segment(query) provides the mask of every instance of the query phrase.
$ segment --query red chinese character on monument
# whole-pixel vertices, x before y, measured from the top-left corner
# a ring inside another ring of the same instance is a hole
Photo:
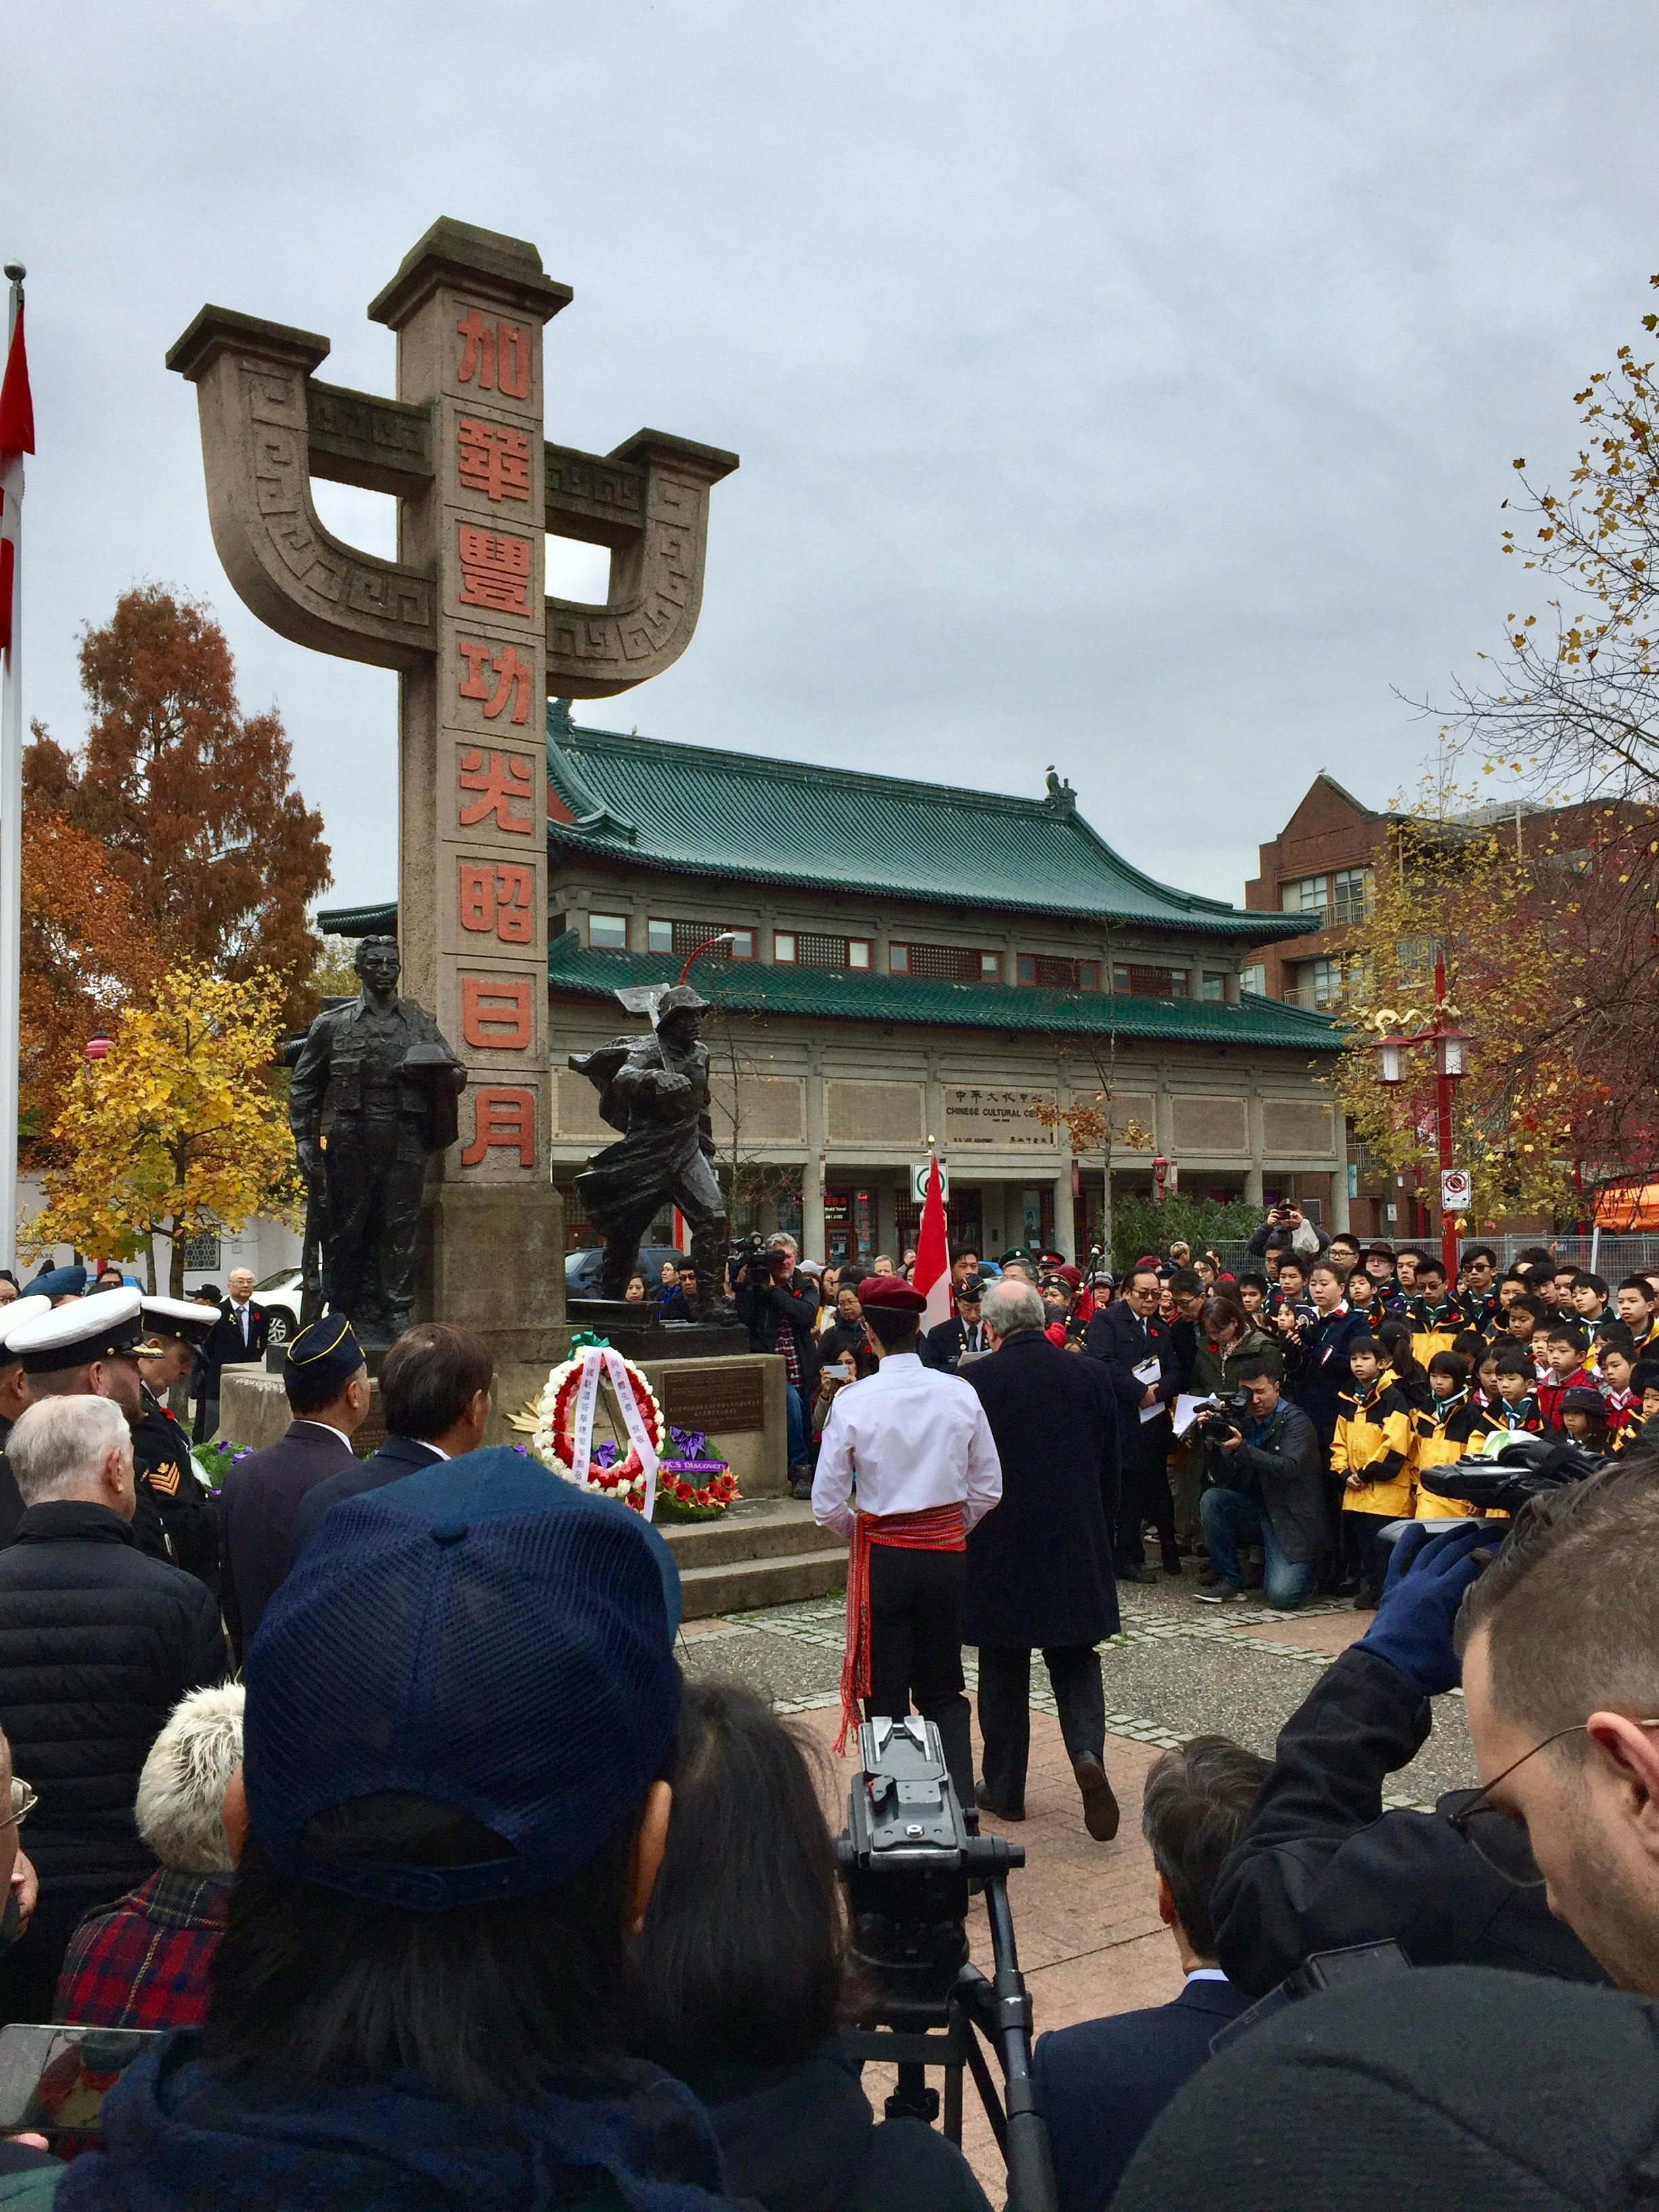
[[[459,915],[461,927],[471,933],[493,934],[500,942],[524,945],[532,942],[534,874],[531,867],[516,864],[464,861],[459,863]]]
[[[527,1169],[535,1166],[535,1104],[533,1093],[527,1089],[484,1086],[470,1094],[476,1099],[475,1137],[460,1155],[462,1164],[469,1167],[477,1164],[492,1148],[517,1149],[520,1165]]]
[[[475,1048],[518,1051],[528,1049],[532,1041],[531,986],[528,979],[462,977],[462,1033],[465,1042]]]
[[[458,649],[468,665],[458,687],[459,697],[484,702],[483,718],[497,720],[511,702],[511,721],[521,725],[529,721],[532,671],[510,645],[496,648],[488,642],[458,639]],[[493,684],[486,672],[493,671]]]
[[[464,748],[460,753],[459,781],[461,790],[482,794],[472,805],[462,804],[459,816],[459,826],[473,826],[490,817],[501,830],[530,836],[533,828],[531,803],[533,789],[532,763],[526,758],[479,748]]]
[[[489,323],[473,307],[458,320],[457,331],[464,342],[456,380],[463,385],[476,381],[479,391],[499,390],[505,397],[523,399],[529,396],[530,351],[525,327],[501,320]]]
[[[465,488],[485,492],[492,502],[505,500],[529,501],[530,447],[526,433],[471,418],[462,418],[458,426],[459,479]]]
[[[461,524],[458,527],[458,550],[464,581],[459,596],[462,604],[527,617],[532,549],[531,541]]]

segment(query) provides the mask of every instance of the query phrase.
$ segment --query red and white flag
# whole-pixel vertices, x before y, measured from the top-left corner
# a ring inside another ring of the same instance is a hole
[[[34,452],[34,427],[25,348],[23,309],[20,301],[0,390],[0,655],[9,658],[20,589],[19,564],[24,454]]]
[[[913,1286],[923,1293],[927,1302],[921,1326],[926,1331],[951,1319],[951,1292],[945,1214],[941,1177],[936,1152],[930,1155],[929,1173],[917,1239],[916,1257],[912,1275]]]

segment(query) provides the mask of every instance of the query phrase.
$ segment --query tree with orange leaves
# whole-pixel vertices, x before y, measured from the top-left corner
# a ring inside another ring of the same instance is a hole
[[[310,1012],[306,981],[320,945],[307,923],[307,908],[331,878],[320,815],[307,808],[291,781],[291,747],[276,711],[245,715],[237,700],[234,661],[222,630],[207,606],[147,584],[122,595],[107,625],[82,631],[78,662],[91,720],[84,745],[70,753],[38,725],[24,757],[25,819],[51,816],[97,842],[143,921],[143,933],[169,964],[193,961],[234,980],[271,970],[289,985],[283,1019],[295,1024]]]
[[[25,812],[21,831],[22,860],[20,1068],[20,1151],[25,1165],[38,1167],[62,1164],[52,1134],[88,1038],[100,1031],[112,1035],[124,1007],[147,997],[161,965],[149,915],[100,842],[54,815]]]

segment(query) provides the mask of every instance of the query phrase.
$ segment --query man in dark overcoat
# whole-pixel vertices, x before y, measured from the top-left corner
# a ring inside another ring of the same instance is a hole
[[[1167,1464],[1173,1440],[1170,1409],[1179,1390],[1178,1358],[1170,1328],[1157,1311],[1162,1280],[1151,1262],[1132,1268],[1119,1298],[1091,1318],[1085,1335],[1085,1356],[1103,1366],[1118,1409],[1121,1449],[1121,1491],[1115,1515],[1115,1559],[1118,1580],[1156,1583],[1158,1574],[1146,1564],[1141,1530],[1148,1520],[1158,1528],[1164,1573],[1176,1579],[1182,1574]]]
[[[1100,1363],[1066,1352],[1047,1340],[1043,1301],[1032,1285],[1013,1279],[994,1285],[984,1296],[981,1316],[994,1348],[992,1356],[968,1364],[960,1376],[981,1401],[1004,1471],[1002,1504],[969,1534],[966,1642],[979,1647],[978,1712],[984,1753],[979,1807],[1001,1819],[1022,1820],[1030,1741],[1030,1651],[1040,1649],[1054,1693],[1063,1736],[1081,1792],[1087,1832],[1102,1842],[1115,1834],[1120,1813],[1104,1769],[1104,1694],[1097,1644],[1119,1629],[1109,1516],[1119,1472],[1117,1418],[1112,1389]]]

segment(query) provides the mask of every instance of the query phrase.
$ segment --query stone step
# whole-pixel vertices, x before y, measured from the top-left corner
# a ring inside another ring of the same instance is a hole
[[[845,1588],[848,1556],[843,1544],[834,1549],[780,1554],[723,1564],[681,1568],[682,1617],[694,1620],[823,1597]]]
[[[683,1574],[689,1571],[760,1560],[784,1555],[798,1556],[822,1551],[846,1559],[846,1540],[817,1527],[808,1502],[785,1498],[741,1501],[717,1520],[707,1522],[662,1522],[659,1529],[674,1551]]]

